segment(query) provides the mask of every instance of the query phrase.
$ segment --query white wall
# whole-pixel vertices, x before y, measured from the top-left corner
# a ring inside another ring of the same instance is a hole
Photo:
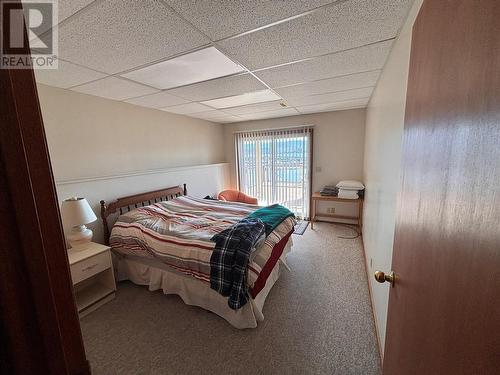
[[[362,180],[363,172],[363,154],[365,130],[365,109],[360,109],[302,115],[272,119],[243,122],[225,125],[225,141],[226,161],[230,164],[231,185],[236,188],[236,174],[234,140],[234,132],[246,130],[252,130],[278,128],[301,125],[314,125],[313,170],[313,190],[318,191],[325,185],[335,185],[339,180],[350,179]],[[326,212],[326,207],[335,207],[336,213],[357,216],[355,205],[347,203],[332,203],[320,202],[319,211]]]
[[[60,201],[66,198],[76,196],[83,196],[88,200],[99,219],[88,226],[94,231],[94,241],[103,242],[102,226],[100,218],[100,199],[109,202],[120,197],[146,191],[150,191],[186,183],[189,195],[200,197],[208,195],[215,195],[226,188],[229,183],[228,163],[223,163],[215,164],[170,168],[126,174],[117,174],[85,179],[60,180],[56,181],[57,192]],[[115,218],[110,218],[111,223]]]
[[[59,200],[77,195],[86,197],[99,217],[99,199],[111,200],[126,195],[187,183],[189,193],[199,196],[217,193],[229,184],[228,166],[224,163],[224,129],[222,125],[174,114],[42,85],[38,85],[38,91],[49,149]],[[96,231],[96,240],[101,240],[101,225],[97,222],[90,226]]]
[[[217,163],[224,161],[223,125],[162,111],[46,86],[38,84],[38,89],[44,123],[56,179],[66,179],[105,175],[170,167]]]
[[[374,270],[390,271],[392,262],[392,253],[398,192],[400,185],[400,169],[402,136],[403,132],[412,27],[423,0],[416,0],[405,24],[390,54],[369,104],[366,113],[366,130],[364,160],[364,179],[366,187],[364,215],[363,238],[372,297],[377,329],[382,350],[384,346],[389,290],[388,286],[378,284],[373,277]]]

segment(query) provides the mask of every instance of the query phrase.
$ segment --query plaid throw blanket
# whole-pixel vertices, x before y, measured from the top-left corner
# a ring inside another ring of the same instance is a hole
[[[227,229],[213,236],[211,240],[215,242],[215,247],[210,259],[210,286],[219,293],[224,296],[229,296],[228,300],[228,304],[231,309],[236,310],[245,305],[248,301],[248,286],[246,280],[247,268],[251,251],[260,237],[265,234],[265,225],[260,219],[246,218]]]

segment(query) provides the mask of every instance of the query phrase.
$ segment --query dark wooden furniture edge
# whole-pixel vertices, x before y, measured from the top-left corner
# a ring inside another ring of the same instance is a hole
[[[0,279],[0,374],[66,374],[77,375],[90,374],[90,369],[87,361],[74,299],[66,248],[56,193],[34,75],[32,69],[0,69]],[[21,54],[30,57],[29,45],[25,27]]]
[[[141,207],[162,201],[166,201],[171,200],[182,195],[187,195],[187,188],[185,183],[183,186],[176,186],[158,190],[136,194],[119,198],[108,204],[103,200],[100,201],[101,209],[101,216],[103,224],[104,236],[105,244],[109,245],[110,232],[108,222],[107,220],[108,216],[119,211],[120,214],[123,214],[125,208],[127,212],[135,208]]]

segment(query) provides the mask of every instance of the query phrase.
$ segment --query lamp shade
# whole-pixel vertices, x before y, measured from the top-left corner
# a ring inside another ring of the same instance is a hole
[[[64,225],[70,227],[78,226],[88,224],[98,219],[85,198],[78,198],[74,197],[63,201],[61,208],[61,214]]]

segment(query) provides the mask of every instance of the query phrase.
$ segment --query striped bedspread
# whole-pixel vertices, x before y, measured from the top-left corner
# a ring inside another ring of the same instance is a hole
[[[156,203],[149,206],[138,208],[120,216],[112,229],[110,243],[114,251],[120,254],[154,258],[169,266],[175,271],[210,284],[210,258],[215,245],[210,239],[216,234],[229,227],[259,208],[258,206],[229,202],[215,201],[184,196],[169,201]],[[295,220],[289,217],[274,229],[262,242],[258,244],[250,259],[247,279],[248,287],[252,287],[269,259],[276,244],[293,230]]]

